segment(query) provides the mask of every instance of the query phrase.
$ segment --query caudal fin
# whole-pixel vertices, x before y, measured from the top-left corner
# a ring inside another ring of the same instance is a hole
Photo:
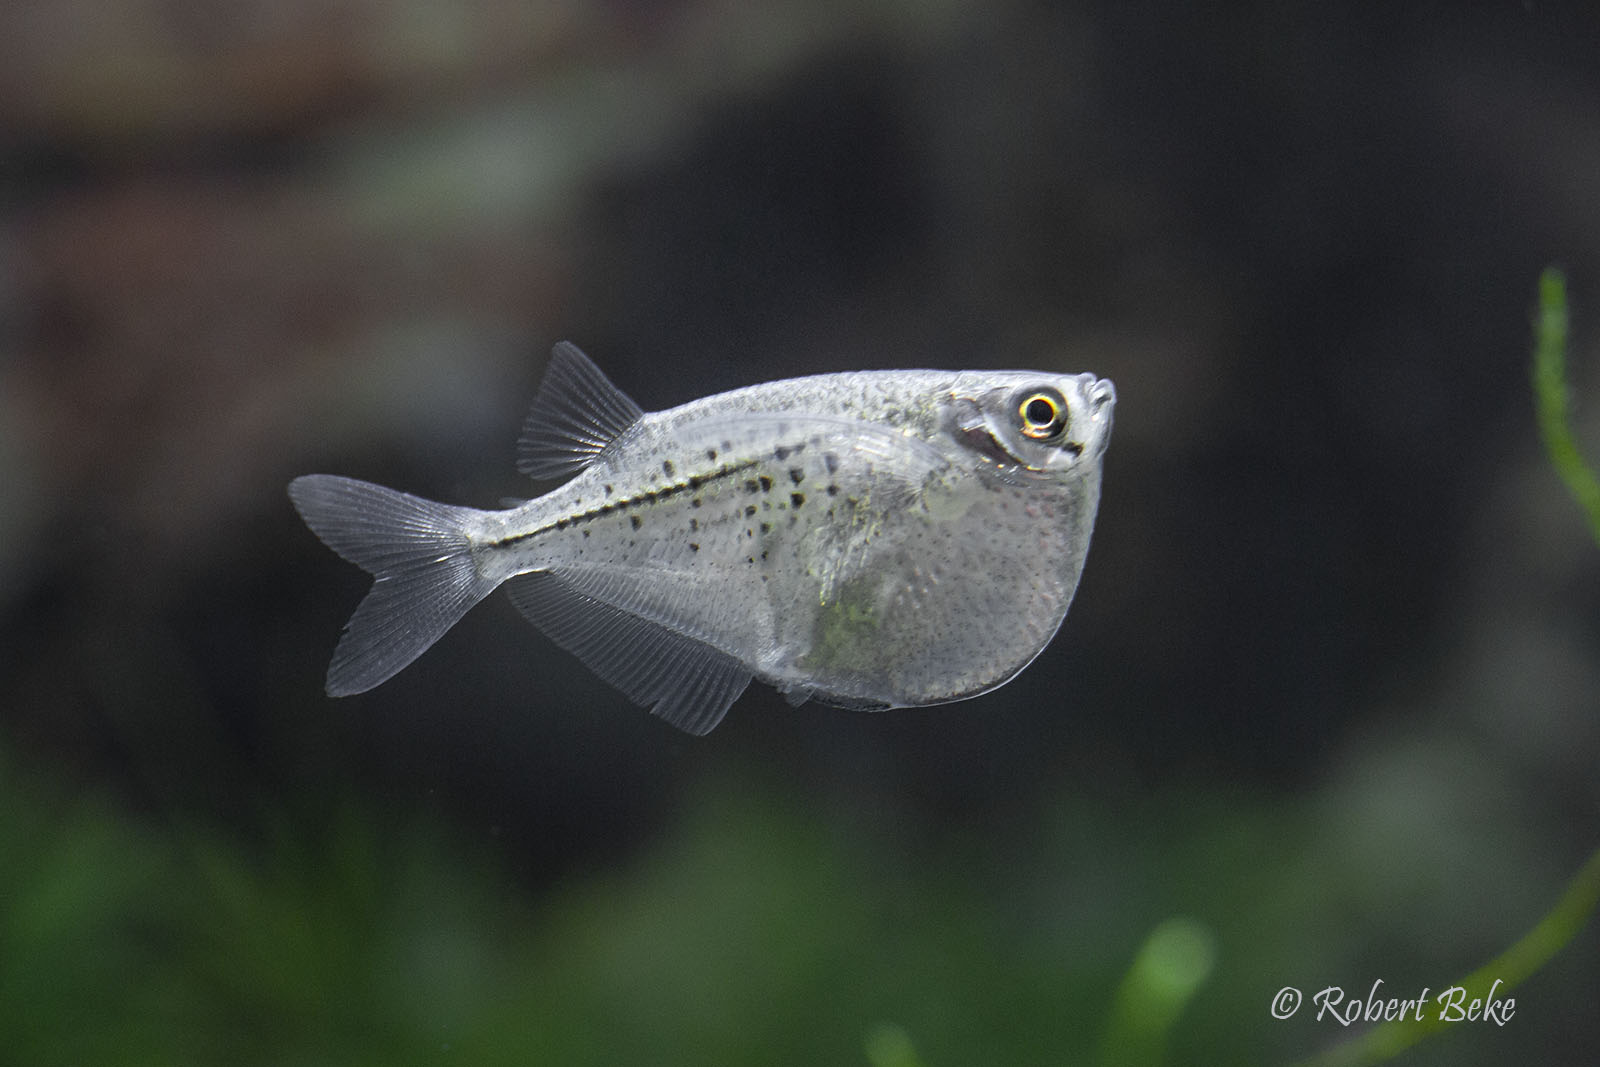
[[[375,576],[373,588],[353,614],[335,651],[325,684],[329,696],[363,693],[387,680],[422,654],[497,584],[478,575],[466,533],[473,511],[434,502],[366,482],[332,475],[310,475],[297,478],[289,485],[289,497],[307,525],[331,549]]]

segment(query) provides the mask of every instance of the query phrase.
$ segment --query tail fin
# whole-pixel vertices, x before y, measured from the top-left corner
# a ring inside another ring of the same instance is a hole
[[[384,682],[417,658],[498,584],[477,574],[466,532],[473,510],[436,503],[369,483],[333,475],[310,475],[296,478],[287,490],[295,507],[311,530],[339,555],[374,575],[374,587],[352,616],[335,651],[325,684],[328,694],[336,697],[364,692]]]

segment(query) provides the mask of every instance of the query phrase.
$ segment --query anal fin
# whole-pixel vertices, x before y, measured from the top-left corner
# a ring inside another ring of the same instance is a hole
[[[580,593],[555,572],[539,572],[514,577],[504,584],[516,608],[559,646],[574,655],[599,677],[671,724],[693,735],[710,733],[752,679],[752,672],[737,660],[704,643]]]

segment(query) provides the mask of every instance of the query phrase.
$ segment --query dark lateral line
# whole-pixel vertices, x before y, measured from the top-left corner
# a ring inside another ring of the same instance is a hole
[[[488,548],[504,548],[554,530],[565,530],[625,509],[636,504],[655,503],[686,492],[698,491],[711,482],[738,474],[758,465],[761,460],[748,460],[737,464],[725,465],[706,475],[692,476],[685,480],[656,489],[648,490],[638,495],[610,502],[593,509],[547,523],[534,529],[489,543]]]

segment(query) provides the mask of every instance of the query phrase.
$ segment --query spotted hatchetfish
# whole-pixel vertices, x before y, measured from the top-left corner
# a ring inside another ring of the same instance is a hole
[[[710,732],[754,677],[773,685],[790,699],[872,710],[955,701],[992,690],[1014,677],[1051,641],[1069,608],[1090,543],[1116,394],[1108,379],[1027,371],[881,371],[826,374],[747,387],[646,414],[572,344],[558,344],[519,442],[519,469],[537,479],[570,479],[546,494],[505,511],[450,506],[345,477],[312,474],[293,480],[288,493],[305,522],[329,547],[376,578],[336,647],[325,687],[335,697],[377,687],[417,658],[474,605],[502,584],[526,618],[627,697],[690,734]]]

